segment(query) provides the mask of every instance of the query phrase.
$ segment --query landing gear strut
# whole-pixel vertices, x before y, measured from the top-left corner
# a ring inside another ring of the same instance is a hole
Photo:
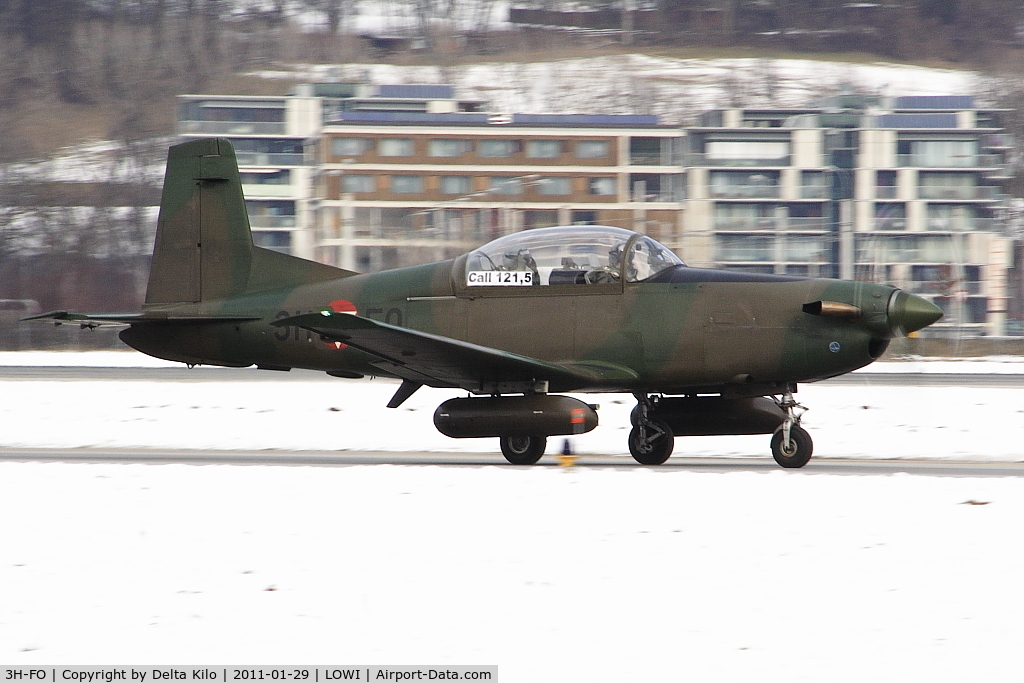
[[[813,454],[813,443],[811,437],[800,425],[800,419],[807,409],[798,403],[794,398],[791,391],[786,391],[781,398],[773,398],[778,406],[786,413],[786,419],[774,434],[771,441],[771,449],[774,458],[779,465],[785,468],[800,468],[807,464]]]
[[[634,411],[632,420],[634,425],[629,435],[628,442],[630,452],[633,458],[642,465],[660,465],[667,461],[674,449],[674,436],[668,424],[660,420],[649,417],[649,413],[652,407],[651,398],[644,393],[635,394],[638,404]]]

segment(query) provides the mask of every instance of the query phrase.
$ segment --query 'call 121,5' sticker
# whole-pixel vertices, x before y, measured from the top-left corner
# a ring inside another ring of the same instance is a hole
[[[534,273],[531,271],[469,271],[467,274],[467,286],[531,286],[534,281]]]

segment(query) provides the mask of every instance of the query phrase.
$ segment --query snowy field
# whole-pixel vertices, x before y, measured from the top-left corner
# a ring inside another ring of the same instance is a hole
[[[363,465],[340,467],[0,463],[0,660],[8,664],[338,663],[498,665],[501,681],[1020,681],[1019,644],[1024,635],[1023,478],[843,475],[796,471],[735,472],[642,468],[625,457],[623,469]],[[452,441],[435,433],[429,419],[442,392],[420,391],[403,411],[382,408],[395,385],[383,382],[268,382],[0,382],[0,417],[5,445],[436,450],[496,450],[489,440]],[[798,394],[812,409],[805,422],[822,457],[866,455],[1019,460],[1021,392],[1001,389],[806,386]],[[629,400],[601,395],[602,428],[575,441],[579,452],[623,452]],[[679,439],[677,453],[767,456],[767,437],[720,438]],[[158,364],[134,353],[47,355],[52,365]],[[18,354],[22,365],[42,365],[44,360]],[[1007,371],[1021,363],[984,361]]]
[[[422,389],[395,411],[384,408],[398,384],[385,380],[326,380],[318,373],[284,375],[268,372],[258,381],[141,381],[0,381],[0,422],[4,427],[0,445],[10,447],[197,449],[438,452],[497,452],[497,439],[451,439],[438,433],[432,423],[433,410],[445,399],[465,394],[456,390]],[[1011,461],[1024,460],[1024,392],[1013,388],[882,386],[836,386],[803,384],[796,397],[810,409],[802,421],[815,441],[815,458],[921,458]],[[601,425],[593,432],[572,438],[577,454],[621,455],[630,463],[626,443],[629,413],[636,401],[627,394],[580,395],[585,401],[598,403]],[[0,353],[0,365],[73,365],[183,367],[130,352],[54,353]],[[768,436],[681,437],[676,444],[675,454],[691,456],[770,457]],[[866,371],[998,373],[1023,373],[1024,363],[1018,358],[873,363]],[[552,438],[548,452],[555,453],[561,440]]]

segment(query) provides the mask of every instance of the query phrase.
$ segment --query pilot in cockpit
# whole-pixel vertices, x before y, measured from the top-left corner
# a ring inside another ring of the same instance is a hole
[[[537,263],[527,248],[522,248],[515,252],[506,252],[503,257],[502,270],[509,271],[531,271],[534,275],[533,280],[533,284],[540,284],[540,278]]]

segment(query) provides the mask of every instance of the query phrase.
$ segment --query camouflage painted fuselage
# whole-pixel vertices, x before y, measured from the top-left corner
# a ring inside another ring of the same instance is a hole
[[[464,259],[318,283],[162,310],[174,316],[260,317],[249,322],[136,325],[125,334],[125,341],[146,353],[186,363],[309,369],[364,375],[390,375],[374,363],[378,358],[295,326],[274,327],[270,323],[297,315],[335,308],[345,301],[357,315],[395,325],[555,363],[569,363],[598,370],[592,382],[569,386],[551,386],[551,390],[624,391],[770,393],[771,385],[807,381],[841,374],[866,365],[879,356],[892,334],[886,313],[893,287],[845,281],[746,275],[679,267],[666,274],[665,281],[599,285],[567,285],[538,288],[477,288],[471,291],[463,285]],[[810,315],[801,308],[812,301],[836,301],[858,307],[863,313],[859,320]]]

